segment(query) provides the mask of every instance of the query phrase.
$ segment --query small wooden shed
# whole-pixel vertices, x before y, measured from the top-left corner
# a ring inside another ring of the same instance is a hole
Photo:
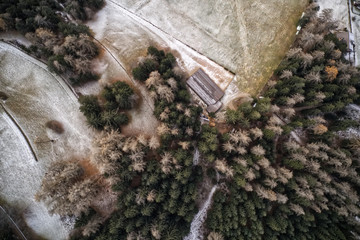
[[[187,80],[187,85],[206,103],[208,112],[215,112],[220,109],[222,105],[220,101],[219,101],[224,95],[224,93],[208,75],[200,68]]]

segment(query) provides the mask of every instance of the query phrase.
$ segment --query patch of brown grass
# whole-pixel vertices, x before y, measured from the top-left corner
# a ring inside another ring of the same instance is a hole
[[[84,170],[84,178],[86,178],[94,176],[100,175],[100,173],[96,166],[91,163],[88,159],[83,159],[78,162]]]
[[[218,123],[217,122],[216,127],[221,134],[227,133],[230,132],[233,127],[225,123]]]
[[[47,122],[46,122],[45,126],[50,129],[59,134],[62,134],[64,132],[64,128],[62,123],[56,120],[51,120]]]
[[[5,100],[9,99],[8,98],[7,94],[1,91],[0,92],[0,99],[5,101]]]

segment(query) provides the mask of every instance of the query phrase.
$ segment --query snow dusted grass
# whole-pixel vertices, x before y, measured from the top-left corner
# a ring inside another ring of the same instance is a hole
[[[34,201],[34,195],[38,191],[43,176],[52,162],[58,160],[67,159],[74,155],[81,157],[89,153],[94,133],[87,126],[84,118],[78,109],[79,105],[76,98],[60,78],[48,72],[45,65],[8,44],[0,43],[0,60],[1,64],[0,75],[0,89],[9,96],[4,104],[19,124],[30,140],[35,149],[39,162],[35,161],[25,140],[20,132],[11,120],[4,112],[1,107],[0,112],[0,197],[23,211],[25,220],[29,226],[38,234],[48,239],[65,239],[69,233],[68,225],[60,220],[59,216],[50,216],[43,204]],[[45,127],[45,123],[50,120],[57,120],[63,124],[65,131],[60,135]]]
[[[348,0],[318,0],[318,4],[320,7],[320,12],[325,9],[332,9],[333,11],[333,18],[337,20],[339,24],[339,29],[341,29],[348,28],[346,29],[350,30],[349,16],[348,11]]]
[[[50,216],[47,211],[46,207],[41,203],[35,202],[33,197],[40,186],[41,180],[41,176],[45,175],[44,166],[40,167],[32,155],[28,146],[21,133],[16,126],[1,108],[0,111],[0,130],[1,128],[0,140],[0,196],[13,206],[16,206],[19,211],[24,213],[24,217],[28,225],[37,233],[49,239],[58,236],[58,239],[66,239],[67,233],[62,224],[59,216]]]
[[[186,72],[191,74],[201,67],[208,73],[221,88],[225,90],[233,78],[233,74],[214,62],[178,40],[171,35],[165,32],[133,13],[121,7],[117,2],[107,1],[106,5],[95,17],[94,21],[88,23],[89,27],[95,32],[95,38],[99,40],[117,59],[130,75],[132,69],[137,63],[138,57],[146,55],[146,50],[149,45],[154,45],[158,47],[172,51],[178,59],[178,65]]]
[[[142,20],[136,23],[137,28],[131,28],[130,35],[140,34],[142,38],[147,31],[148,40],[144,42],[154,42],[160,45],[166,45],[179,52],[189,73],[194,72],[189,65],[193,65],[188,57],[199,63],[196,54],[185,54],[187,49],[195,49],[199,55],[211,60],[237,74],[238,85],[241,91],[255,94],[261,89],[279,63],[293,41],[296,30],[296,24],[307,2],[306,0],[254,0],[250,1],[246,0],[225,1],[217,0],[200,0],[195,2],[191,0],[175,1],[149,0],[107,0],[107,7],[111,7],[113,11],[107,11],[106,18],[100,11],[101,19],[108,18],[108,24],[103,23],[97,29],[112,29],[110,19],[119,19],[114,24],[123,24],[127,19],[119,16],[120,11],[114,8],[114,2],[157,27],[159,29],[149,28]],[[178,49],[170,42],[163,38],[158,29],[183,43],[188,48]],[[224,90],[232,80],[223,74],[213,77]],[[114,31],[113,35],[121,35],[128,31],[121,27],[121,31]],[[105,30],[99,36],[110,36]],[[125,38],[122,43],[129,42]],[[209,68],[210,76],[213,69]],[[219,83],[222,79],[224,84]]]

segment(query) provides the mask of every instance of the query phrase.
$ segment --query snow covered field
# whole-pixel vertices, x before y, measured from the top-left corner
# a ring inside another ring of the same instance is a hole
[[[91,148],[91,141],[94,134],[87,126],[84,118],[78,109],[79,105],[75,96],[60,78],[48,72],[45,65],[20,51],[10,45],[0,42],[0,60],[1,64],[0,75],[0,89],[10,97],[3,103],[28,137],[38,158],[38,163],[34,158],[26,141],[18,128],[1,106],[0,107],[0,197],[24,212],[23,216],[28,225],[38,234],[47,239],[65,239],[69,231],[67,224],[61,221],[59,216],[50,216],[44,205],[34,201],[34,196],[40,186],[42,178],[50,164],[56,160],[67,159],[75,155],[84,158]],[[50,120],[57,120],[63,124],[65,132],[60,135],[45,127],[45,123]]]
[[[237,74],[237,84],[242,92],[256,93],[263,86],[278,64],[292,42],[296,28],[296,23],[302,12],[307,1],[303,0],[289,0],[285,3],[281,0],[234,0],[230,1],[212,0],[185,1],[141,0],[107,0],[106,5],[89,25],[94,31],[97,38],[111,50],[121,61],[128,71],[134,64],[134,59],[144,54],[148,45],[152,44],[177,51],[182,60],[180,64],[183,69],[190,74],[200,67],[204,68],[223,90],[227,88],[233,79],[231,72]],[[229,70],[228,73],[223,67]]]

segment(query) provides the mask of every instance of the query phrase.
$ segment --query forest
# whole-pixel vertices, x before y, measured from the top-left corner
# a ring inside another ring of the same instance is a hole
[[[124,135],[120,128],[131,120],[126,111],[137,108],[139,100],[134,88],[123,81],[116,81],[106,86],[99,95],[80,96],[80,110],[86,118],[89,125],[98,131],[98,137],[94,141],[94,151],[86,164],[83,160],[75,159],[59,161],[51,165],[36,196],[36,200],[45,202],[51,213],[76,218],[75,227],[70,239],[93,240],[132,239],[158,239],[173,240],[182,239],[189,234],[191,224],[205,196],[212,186],[217,186],[203,230],[204,240],[253,240],[358,239],[360,235],[359,221],[359,172],[360,140],[355,136],[339,134],[347,129],[360,127],[346,109],[349,104],[360,104],[360,72],[343,57],[347,51],[346,43],[338,39],[335,33],[339,30],[330,10],[319,12],[316,3],[310,3],[300,23],[302,28],[294,43],[259,96],[253,96],[250,101],[244,101],[233,109],[225,109],[226,130],[200,123],[201,108],[194,103],[186,86],[186,75],[177,65],[176,59],[172,53],[150,46],[146,56],[142,57],[132,71],[133,78],[145,87],[154,102],[154,115],[159,121],[155,136],[146,136],[142,134]],[[29,50],[36,54],[47,56],[50,68],[59,73],[75,77],[74,84],[93,78],[88,62],[99,54],[99,49],[92,40],[90,32],[84,25],[65,22],[60,16],[51,14],[62,8],[80,22],[91,18],[92,13],[102,6],[102,1],[49,1],[50,10],[36,7],[38,2],[17,0],[17,4],[1,3],[0,28],[5,29],[16,29],[23,32],[36,43]],[[94,204],[104,189],[116,196],[111,213],[107,214]],[[193,163],[197,151],[200,155],[200,162]]]

